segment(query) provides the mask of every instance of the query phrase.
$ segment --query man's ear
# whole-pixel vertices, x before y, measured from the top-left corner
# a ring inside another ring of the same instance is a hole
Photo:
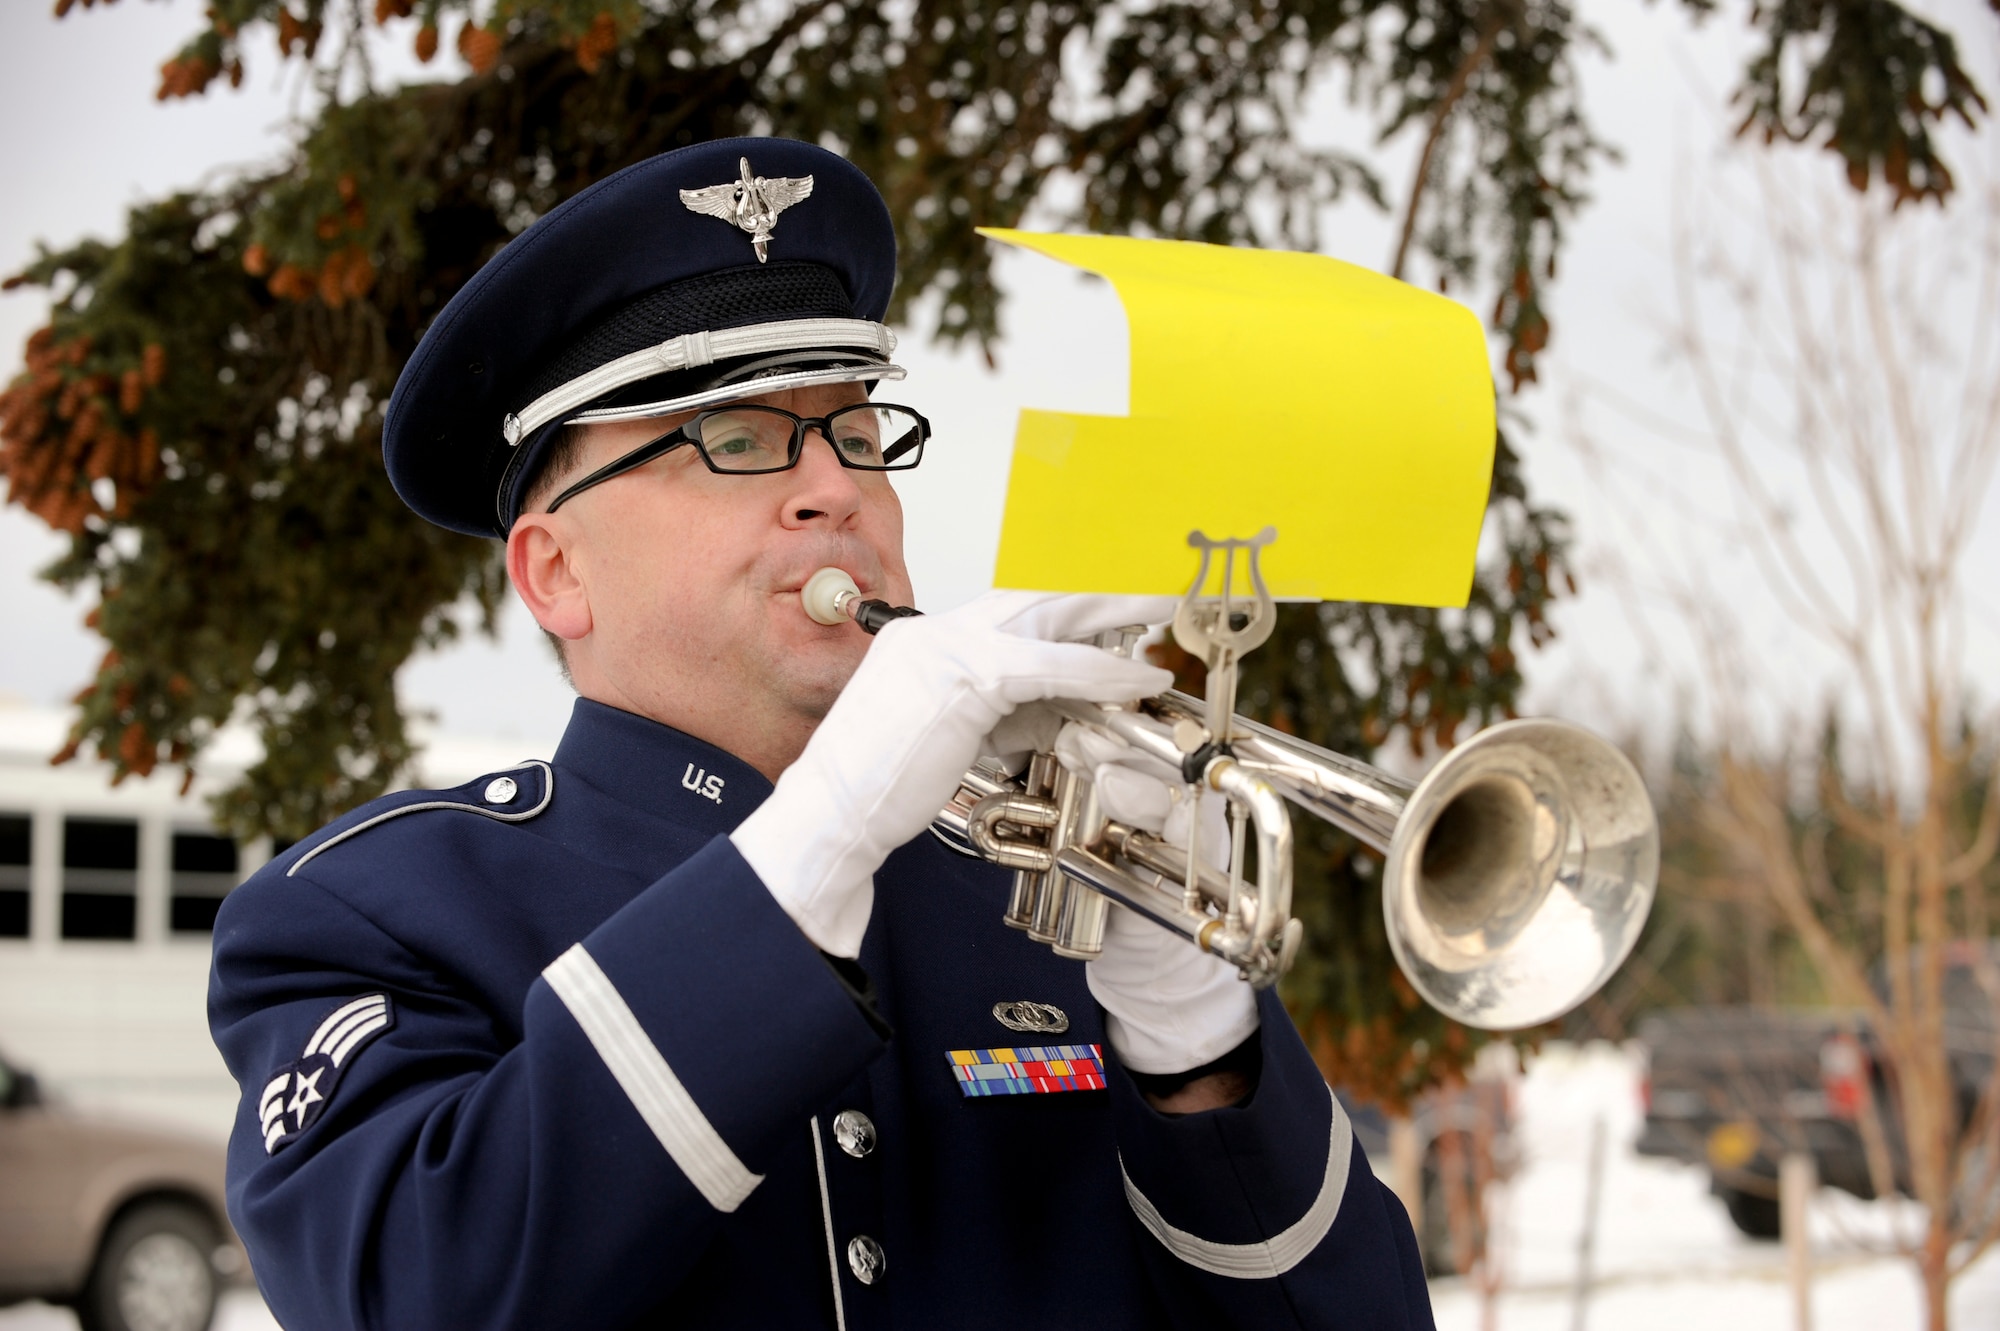
[[[507,572],[516,592],[541,627],[557,637],[571,642],[584,638],[592,631],[593,620],[587,587],[575,563],[573,545],[578,534],[560,516],[545,514],[525,514],[516,520],[507,539]]]

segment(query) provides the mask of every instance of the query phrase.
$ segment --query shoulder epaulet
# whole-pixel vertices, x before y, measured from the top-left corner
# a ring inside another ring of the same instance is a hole
[[[502,822],[521,822],[536,817],[547,808],[554,794],[554,775],[549,763],[535,759],[513,768],[483,776],[454,789],[409,792],[410,801],[385,809],[342,830],[306,850],[284,872],[288,878],[318,855],[387,821],[411,813],[439,810],[467,812]]]

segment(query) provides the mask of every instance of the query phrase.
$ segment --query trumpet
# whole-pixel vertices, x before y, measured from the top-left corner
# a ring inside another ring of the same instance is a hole
[[[1114,900],[1232,964],[1256,988],[1271,986],[1291,967],[1304,927],[1292,914],[1293,836],[1289,805],[1310,812],[1383,854],[1382,898],[1387,934],[1398,965],[1424,1000],[1455,1021],[1489,1030],[1520,1029],[1558,1017],[1597,990],[1629,955],[1650,908],[1658,873],[1658,822],[1639,773],[1614,746],[1578,726],[1541,718],[1491,726],[1452,750],[1416,784],[1239,716],[1234,710],[1239,661],[1270,637],[1276,609],[1258,570],[1258,552],[1276,536],[1268,529],[1248,541],[1189,535],[1201,566],[1172,623],[1177,642],[1209,666],[1205,699],[1173,691],[1125,707],[1059,700],[1023,708],[1015,729],[1032,737],[1033,751],[1018,775],[983,763],[969,771],[932,826],[947,845],[1015,871],[1003,922],[1067,957],[1100,956],[1109,907]],[[1193,818],[1185,847],[1107,816],[1090,781],[1056,760],[1056,741],[1067,726],[1111,740],[1122,764],[1226,801],[1228,836],[1218,868],[1200,844],[1200,818]],[[870,633],[913,610],[864,599],[842,570],[822,569],[803,589],[807,612],[823,624],[852,619]],[[1098,636],[1097,646],[1129,657],[1146,631],[1139,625]],[[1222,557],[1219,595],[1204,594],[1217,555]],[[1247,576],[1248,595],[1236,593],[1239,565]]]

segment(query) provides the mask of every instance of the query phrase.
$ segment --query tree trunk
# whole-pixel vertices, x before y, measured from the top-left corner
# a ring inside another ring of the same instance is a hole
[[[1919,1266],[1923,1280],[1927,1331],[1948,1331],[1949,1318],[1948,1301],[1950,1274],[1949,1265],[1950,1245],[1949,1216],[1934,1211],[1928,1221],[1922,1250],[1919,1255]]]

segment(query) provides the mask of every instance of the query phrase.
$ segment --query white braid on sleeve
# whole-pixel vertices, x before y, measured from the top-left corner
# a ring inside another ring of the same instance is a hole
[[[551,963],[542,973],[668,1154],[712,1206],[723,1212],[734,1212],[764,1178],[748,1170],[712,1125],[664,1059],[608,977],[579,942]]]
[[[1128,1201],[1143,1226],[1181,1261],[1214,1275],[1238,1279],[1268,1279],[1287,1273],[1313,1251],[1332,1227],[1346,1189],[1352,1156],[1352,1126],[1337,1098],[1333,1099],[1327,1169],[1318,1195],[1299,1220],[1268,1240],[1247,1244],[1227,1244],[1204,1239],[1170,1225],[1124,1170],[1121,1158],[1121,1172]]]

